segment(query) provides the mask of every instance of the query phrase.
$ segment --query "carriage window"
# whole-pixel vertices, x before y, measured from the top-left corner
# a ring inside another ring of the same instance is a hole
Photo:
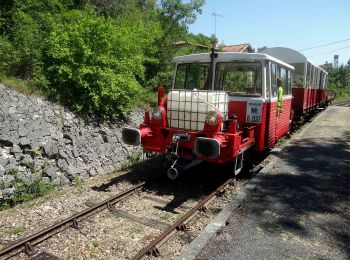
[[[271,64],[271,83],[272,97],[277,97],[277,68],[276,64]]]
[[[270,62],[266,61],[266,76],[265,74],[266,78],[266,81],[268,81],[270,73],[270,70],[269,63]],[[269,84],[265,84],[266,96],[267,99],[270,99],[270,91]]]
[[[325,89],[327,87],[328,81],[328,77],[326,73],[324,76],[324,80],[323,84],[322,89]]]
[[[311,79],[312,79],[311,75],[312,69],[312,65],[309,63],[307,63],[307,72],[306,83],[306,87],[310,87],[311,85]]]
[[[287,70],[284,68],[280,68],[280,77],[282,81],[283,93],[283,95],[288,95],[288,85]]]
[[[318,74],[317,83],[317,88],[319,88],[320,90],[321,86],[321,82],[322,72],[319,68],[318,70]]]
[[[305,64],[301,63],[298,63],[294,64],[290,64],[294,66],[295,70],[293,74],[293,82],[292,80],[293,87],[303,87],[304,83],[304,70]]]
[[[288,70],[287,74],[288,80],[287,79],[288,90],[288,94],[292,94],[292,89],[291,91],[292,85],[292,80],[291,71]]]
[[[216,65],[215,90],[224,90],[228,92],[232,95],[243,96],[261,96],[262,92],[262,67],[261,63],[257,62],[235,62],[233,63],[219,63]]]
[[[318,70],[316,67],[314,70],[314,77],[313,84],[314,88],[317,88],[318,74]]]
[[[210,64],[208,63],[191,63],[193,64],[187,63],[189,64],[178,64],[176,73],[176,77],[174,87],[176,89],[184,89],[191,90],[195,89],[202,90],[209,90],[210,86],[209,82],[209,78]]]
[[[322,85],[324,80],[324,74],[321,70],[320,72],[319,80],[318,84],[318,88],[321,89],[322,89]]]

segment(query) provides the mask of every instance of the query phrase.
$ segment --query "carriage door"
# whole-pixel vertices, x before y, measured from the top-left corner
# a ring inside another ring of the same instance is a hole
[[[268,112],[266,136],[266,147],[272,148],[275,144],[277,140],[286,134],[289,130],[291,115],[291,104],[292,100],[291,89],[291,74],[289,70],[274,63],[270,63],[270,101],[268,108]],[[278,110],[278,94],[277,79],[278,77],[282,79],[283,94],[282,103],[282,110]]]
[[[276,84],[277,76],[277,65],[274,63],[270,63],[269,72],[269,76],[267,76],[267,80],[269,88],[269,100],[267,108],[266,137],[266,142],[265,140],[266,146],[271,149],[274,145],[276,141],[276,129],[277,107],[277,82]]]
[[[282,80],[283,93],[282,104],[282,109],[281,111],[277,111],[276,128],[276,138],[278,139],[282,137],[286,134],[288,133],[290,124],[291,111],[292,96],[291,89],[291,75],[290,71],[286,68],[282,67],[279,67],[278,72],[279,70],[279,76]]]

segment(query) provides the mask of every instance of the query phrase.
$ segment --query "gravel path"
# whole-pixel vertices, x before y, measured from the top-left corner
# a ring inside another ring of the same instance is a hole
[[[300,135],[292,140],[278,156],[270,172],[266,174],[256,188],[249,193],[241,206],[233,211],[229,219],[229,225],[220,229],[215,236],[210,239],[201,252],[197,255],[196,259],[349,259],[350,212],[349,202],[350,198],[350,123],[347,119],[350,111],[348,107],[335,107],[329,108],[321,114],[307,127],[301,131]]]

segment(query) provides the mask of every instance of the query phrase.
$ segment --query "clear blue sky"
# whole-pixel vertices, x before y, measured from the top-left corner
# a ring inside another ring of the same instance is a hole
[[[227,45],[243,43],[249,43],[256,49],[263,46],[274,47],[280,46],[287,47],[298,50],[330,43],[350,38],[350,0],[287,0],[283,1],[271,0],[253,0],[249,1],[239,0],[207,0],[202,9],[202,14],[198,16],[196,22],[188,27],[191,33],[202,33],[209,36],[214,33],[214,19],[213,12],[218,13],[224,17],[217,17],[217,35],[219,42]],[[326,61],[333,62],[333,55],[339,54],[339,63],[346,63],[350,58],[350,40],[348,40],[340,43],[301,52],[316,64],[322,64]],[[342,48],[346,48],[342,50],[334,51]]]

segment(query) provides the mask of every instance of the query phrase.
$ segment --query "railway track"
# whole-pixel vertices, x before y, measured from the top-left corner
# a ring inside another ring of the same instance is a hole
[[[336,101],[332,102],[332,105],[339,106],[349,107],[350,105],[350,99],[348,100],[344,100]]]
[[[183,231],[187,230],[186,224],[200,211],[205,211],[208,204],[223,193],[225,188],[232,183],[233,183],[234,179],[230,178],[204,198],[195,206],[174,223],[170,226],[156,238],[135,255],[132,259],[135,260],[141,259],[144,255],[149,255],[157,257],[161,255],[160,254],[159,247],[161,246],[176,233],[179,231]]]
[[[156,179],[155,178],[136,185],[127,190],[109,198],[99,203],[68,218],[58,222],[42,230],[20,240],[10,245],[4,249],[0,250],[0,259],[7,259],[12,257],[16,255],[21,252],[25,252],[27,256],[31,257],[32,256],[37,254],[37,251],[34,246],[40,243],[58,233],[70,227],[78,229],[81,221],[105,209],[112,209],[113,205],[128,197],[132,195],[143,187]]]
[[[142,204],[142,199],[153,193],[148,190],[150,186],[158,186],[160,185],[156,180],[161,178],[157,177],[133,186],[122,192],[90,207],[82,211],[22,239],[16,241],[0,251],[0,259],[7,259],[19,255],[19,258],[43,259],[43,257],[50,257],[50,259],[61,259],[62,254],[56,257],[55,250],[52,250],[53,245],[47,247],[48,243],[55,244],[51,241],[53,236],[55,240],[60,239],[56,235],[64,233],[62,236],[71,238],[69,234],[74,234],[73,230],[79,231],[91,223],[88,218],[107,209],[110,214],[120,218],[126,219],[137,222],[154,228],[162,232],[154,239],[149,239],[145,238],[142,244],[136,248],[142,248],[141,246],[152,240],[150,244],[145,246],[133,259],[139,259],[146,255],[158,256],[160,247],[171,237],[179,231],[187,231],[187,223],[192,219],[200,212],[206,211],[207,205],[221,195],[226,187],[233,182],[233,178],[227,179],[224,183],[221,179],[212,185],[215,189],[206,190],[205,194],[210,194],[203,197],[199,195],[199,201],[193,208],[187,205],[176,207],[186,210],[180,213],[181,217],[176,216],[173,220],[164,222],[135,216],[127,212],[128,208],[124,211],[117,208],[118,205],[124,204],[128,204],[130,200],[138,201]],[[136,251],[131,251],[130,256]],[[167,182],[172,183],[163,179],[163,182]],[[114,227],[118,230],[118,225]],[[133,194],[134,199],[130,198]],[[160,196],[159,200],[163,199]],[[68,228],[73,228],[72,231]]]

